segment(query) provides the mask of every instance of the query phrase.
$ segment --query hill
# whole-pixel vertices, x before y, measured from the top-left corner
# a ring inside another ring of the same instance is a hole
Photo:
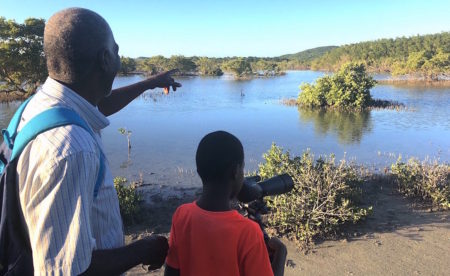
[[[335,70],[343,64],[351,61],[364,63],[369,71],[380,72],[387,72],[396,75],[413,75],[429,79],[446,78],[450,73],[450,32],[443,32],[437,34],[419,35],[408,37],[401,37],[393,39],[382,39],[374,41],[370,41],[351,44],[335,48],[314,59],[311,63],[311,69],[328,70]]]
[[[326,53],[336,48],[338,48],[338,46],[324,46],[322,47],[318,47],[306,50],[293,54],[288,54],[277,57],[280,59],[297,60],[301,62],[308,62],[321,57],[322,56]]]

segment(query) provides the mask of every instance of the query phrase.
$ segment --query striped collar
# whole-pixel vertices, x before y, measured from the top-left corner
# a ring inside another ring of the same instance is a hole
[[[64,105],[71,108],[83,118],[90,126],[95,132],[99,132],[102,129],[109,125],[109,120],[94,106],[82,97],[72,90],[66,86],[49,77],[48,77],[41,89],[40,92],[45,94],[48,96],[56,99]]]

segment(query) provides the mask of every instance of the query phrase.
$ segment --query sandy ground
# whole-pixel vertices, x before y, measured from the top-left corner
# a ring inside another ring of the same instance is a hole
[[[285,240],[289,252],[285,271],[285,275],[450,275],[450,212],[432,212],[426,207],[405,199],[398,195],[390,184],[379,184],[369,183],[366,189],[364,200],[374,208],[373,214],[363,222],[343,229],[340,238],[319,242],[306,254],[298,250],[293,243]],[[152,195],[151,201],[153,205],[143,223],[127,230],[127,243],[151,232],[167,234],[170,229],[170,217],[176,207],[182,202],[192,201],[198,193],[198,189],[190,189],[177,196],[173,195],[166,197]],[[136,267],[127,275],[163,275],[163,270],[147,273],[140,267]]]

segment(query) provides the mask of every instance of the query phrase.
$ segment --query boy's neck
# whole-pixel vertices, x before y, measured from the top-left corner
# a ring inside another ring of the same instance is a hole
[[[210,188],[212,186],[204,185],[203,190],[201,197],[197,201],[197,205],[201,208],[205,210],[214,212],[229,211],[231,210],[229,192]]]

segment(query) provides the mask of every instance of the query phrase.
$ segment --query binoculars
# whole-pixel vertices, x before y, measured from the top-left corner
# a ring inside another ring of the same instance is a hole
[[[288,192],[292,190],[294,186],[293,179],[287,174],[283,174],[261,181],[260,176],[255,176],[245,177],[243,185],[237,197],[240,202],[247,203],[268,196],[283,194]]]

